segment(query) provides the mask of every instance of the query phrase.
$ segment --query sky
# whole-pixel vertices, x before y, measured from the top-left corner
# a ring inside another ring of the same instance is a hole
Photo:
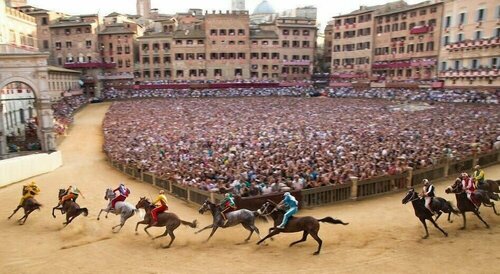
[[[80,14],[99,13],[102,17],[113,12],[132,14],[136,14],[136,0],[67,0],[63,1],[59,0],[28,0],[28,4],[33,6],[50,10],[63,12],[69,14]],[[318,20],[322,31],[331,17],[351,12],[357,9],[362,5],[376,5],[391,2],[387,0],[268,0],[277,12],[303,6],[312,5],[318,7]],[[200,8],[206,10],[229,10],[231,5],[231,0],[152,0],[152,8],[158,8],[160,13],[171,14],[178,12],[184,12],[191,8]],[[251,12],[262,0],[246,0],[246,9]],[[410,4],[415,4],[424,0],[406,0]]]

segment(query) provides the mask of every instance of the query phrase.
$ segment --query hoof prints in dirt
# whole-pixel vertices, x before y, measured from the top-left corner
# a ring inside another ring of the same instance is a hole
[[[107,237],[103,237],[95,240],[90,240],[84,241],[74,244],[63,246],[59,249],[69,249],[86,245],[102,241],[107,240],[112,238],[108,236]]]

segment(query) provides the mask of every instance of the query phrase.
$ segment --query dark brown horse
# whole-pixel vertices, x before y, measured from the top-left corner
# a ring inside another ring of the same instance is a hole
[[[477,189],[474,193],[474,198],[481,202],[477,207],[467,198],[467,195],[463,187],[461,178],[457,178],[454,183],[454,184],[446,188],[445,192],[449,194],[454,193],[456,197],[457,202],[457,206],[463,217],[463,225],[461,229],[466,229],[466,212],[472,212],[484,223],[487,228],[489,228],[489,226],[482,218],[479,213],[479,208],[481,204],[485,205],[487,207],[493,207],[495,214],[497,214],[494,203],[490,201],[490,199],[487,192],[481,189]]]
[[[409,202],[411,202],[415,212],[415,216],[420,220],[424,227],[426,234],[423,238],[424,239],[428,238],[429,234],[426,222],[428,220],[439,230],[447,237],[449,234],[439,227],[439,226],[436,222],[442,213],[448,213],[448,221],[451,222],[451,213],[458,214],[458,211],[452,207],[451,203],[439,197],[435,197],[431,203],[431,207],[434,211],[438,212],[438,215],[434,221],[433,216],[429,210],[425,206],[425,200],[419,197],[418,193],[412,188],[406,193],[406,196],[402,200],[402,204],[406,204]]]
[[[135,230],[136,234],[139,234],[137,232],[139,224],[144,224],[148,225],[143,229],[153,240],[162,237],[166,236],[168,234],[171,238],[170,242],[167,246],[163,246],[163,248],[169,248],[174,240],[175,239],[174,230],[182,224],[195,228],[197,227],[197,221],[189,222],[181,220],[176,214],[168,212],[163,212],[158,215],[158,221],[155,227],[165,227],[165,231],[163,234],[153,238],[153,236],[147,231],[151,226],[152,220],[151,211],[156,207],[146,198],[142,196],[136,206],[137,209],[143,208],[146,212],[144,220],[137,223]]]
[[[53,208],[52,212],[52,216],[56,219],[55,213],[54,215],[55,210],[60,210],[62,214],[66,214],[66,221],[62,224],[66,226],[70,223],[78,216],[83,213],[84,216],[88,216],[88,212],[87,208],[80,208],[80,206],[73,200],[66,200],[62,206],[57,206]],[[65,195],[66,195],[66,190],[64,189],[60,189],[59,192],[58,196],[59,200]]]
[[[308,235],[310,235],[318,242],[318,250],[312,254],[317,255],[321,252],[322,242],[318,235],[320,227],[320,222],[325,222],[333,224],[349,225],[340,220],[329,217],[318,219],[310,216],[300,217],[294,217],[290,218],[285,228],[283,229],[277,229],[276,226],[282,223],[285,212],[282,208],[278,208],[274,202],[268,201],[262,205],[261,209],[259,209],[262,215],[267,216],[271,216],[274,222],[274,227],[270,229],[270,233],[256,244],[260,245],[263,241],[280,233],[293,233],[303,231],[303,235],[301,239],[290,244],[290,247],[298,243],[306,241]]]
[[[478,188],[481,189],[482,189],[488,192],[489,198],[494,199],[492,200],[498,201],[500,198],[498,194],[499,192],[500,194],[500,190],[499,183],[500,185],[500,180],[486,180],[482,183],[478,183]]]
[[[19,224],[19,225],[23,225],[26,221],[29,215],[35,210],[40,210],[41,204],[37,202],[34,198],[28,198],[23,201],[23,202],[22,206],[18,206],[8,218],[9,219],[21,208],[25,209],[24,210],[24,216],[18,220]]]

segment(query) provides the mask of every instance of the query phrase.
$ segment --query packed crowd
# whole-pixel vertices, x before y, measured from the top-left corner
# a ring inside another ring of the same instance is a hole
[[[317,89],[311,86],[296,86],[292,87],[268,88],[251,88],[215,89],[203,89],[199,90],[183,89],[143,89],[139,90],[131,89],[120,89],[110,88],[105,90],[102,97],[106,100],[121,99],[146,98],[174,98],[197,97],[211,97],[266,96],[317,96],[321,94],[337,98],[374,98],[405,101],[425,101],[436,102],[496,104],[500,104],[500,91],[495,92],[482,90],[455,90],[441,89],[437,90],[431,89],[378,88],[372,88],[360,90],[349,87],[330,88],[326,90],[322,89]]]
[[[56,103],[51,106],[54,112],[54,128],[55,132],[59,135],[63,135],[67,129],[73,121],[73,116],[74,112],[80,108],[88,102],[88,98],[84,95],[77,95],[79,96],[64,97]]]
[[[107,100],[114,99],[153,98],[151,97],[168,98],[203,97],[237,97],[244,96],[242,97],[253,96],[305,96],[310,95],[317,91],[311,87],[283,87],[281,88],[249,88],[213,89],[203,89],[199,90],[185,89],[143,89],[139,90],[129,89],[109,89],[104,91],[103,95],[103,99]]]
[[[500,122],[500,114],[496,106],[482,105],[433,104],[422,111],[391,111],[391,102],[387,100],[341,99],[312,98],[308,99],[281,97],[271,99],[255,97],[240,99],[178,99],[173,103],[161,99],[120,102],[114,103],[107,114],[103,124],[105,138],[104,149],[111,160],[127,164],[181,184],[219,193],[230,192],[244,196],[256,195],[279,191],[308,188],[349,182],[351,176],[365,179],[404,172],[408,167],[421,168],[433,165],[445,157],[452,158],[468,156],[474,151],[486,152],[492,149],[499,137],[496,125]]]
[[[496,104],[500,103],[500,91],[492,92],[481,90],[453,90],[413,89],[393,89],[389,88],[385,89],[377,88],[372,88],[363,90],[359,90],[345,87],[347,88],[341,88],[329,89],[328,93],[330,97],[345,98],[376,98],[407,101],[427,101],[438,102],[461,103],[473,103]]]

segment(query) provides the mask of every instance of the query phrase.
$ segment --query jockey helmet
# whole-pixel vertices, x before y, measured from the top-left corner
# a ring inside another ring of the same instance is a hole
[[[286,192],[285,191],[284,196],[290,196],[291,195],[290,192]]]
[[[165,192],[162,188],[159,192],[159,194],[165,194]]]
[[[423,181],[423,185],[424,183],[425,185],[429,184],[429,180],[427,179],[423,179],[422,183]]]
[[[477,169],[480,169],[480,165],[477,165],[473,168]]]
[[[468,174],[464,172],[464,173],[461,174],[463,178],[464,177],[468,177],[469,175]]]

